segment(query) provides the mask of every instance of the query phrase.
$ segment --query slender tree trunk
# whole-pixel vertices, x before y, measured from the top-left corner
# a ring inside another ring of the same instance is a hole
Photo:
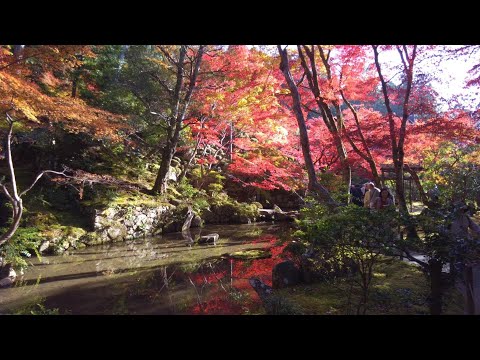
[[[351,180],[351,169],[347,159],[347,153],[342,138],[343,122],[343,118],[340,107],[337,101],[332,102],[336,111],[336,118],[321,93],[318,78],[317,64],[315,58],[315,48],[312,44],[311,48],[305,45],[301,46],[297,45],[301,63],[308,81],[309,87],[314,97],[319,109],[323,120],[333,138],[334,142],[341,164],[343,181],[346,185],[346,194],[349,195]],[[332,81],[331,68],[329,62],[329,53],[325,54],[321,46],[317,46],[329,81]],[[310,64],[308,66],[303,50],[308,58]]]
[[[18,193],[15,174],[14,167],[11,150],[11,143],[13,128],[13,120],[7,113],[7,119],[9,123],[9,128],[7,136],[7,150],[6,148],[7,161],[10,174],[10,179],[12,186],[12,195],[3,183],[1,185],[3,191],[8,198],[12,204],[12,223],[9,228],[0,238],[0,245],[1,245],[8,241],[15,233],[20,223],[23,211],[23,207],[22,200]]]
[[[342,171],[342,178],[347,187],[347,193],[349,193],[351,182],[351,168],[349,162],[348,164],[348,159],[346,150],[340,135],[339,133],[332,133],[333,136],[336,148],[339,155]]]
[[[432,259],[429,262],[431,288],[430,291],[430,302],[429,306],[431,315],[440,315],[442,312],[442,263],[436,260]]]
[[[8,168],[9,168],[11,185],[11,194],[4,183],[0,181],[0,187],[11,203],[12,205],[12,223],[4,234],[0,236],[0,246],[12,238],[18,228],[19,227],[23,212],[23,207],[22,196],[32,189],[39,179],[46,173],[53,173],[65,175],[63,172],[60,172],[49,170],[42,171],[28,188],[19,193],[17,186],[15,173],[11,149],[11,143],[14,120],[7,112],[7,120],[9,124],[9,128],[7,136],[7,147],[6,151]]]
[[[404,186],[404,168],[403,163],[399,163],[398,161],[393,165],[395,165],[396,181],[396,192],[398,200],[399,207],[402,212],[407,213],[408,213],[408,209],[405,197]]]
[[[337,206],[336,202],[331,196],[327,189],[318,183],[310,150],[308,134],[303,113],[302,114],[300,96],[297,87],[292,77],[288,64],[288,57],[287,50],[282,50],[281,46],[277,45],[281,60],[280,69],[283,73],[291,93],[293,100],[293,110],[295,114],[299,128],[301,146],[309,181],[308,185],[308,189],[317,192],[320,197],[324,200],[326,204],[332,207]]]
[[[162,159],[160,167],[158,171],[155,183],[152,191],[155,192],[165,193],[166,189],[167,189],[168,175],[170,167],[176,148],[176,143],[174,146],[169,140],[162,152]]]
[[[15,201],[13,205],[12,216],[12,222],[8,229],[0,238],[0,245],[2,245],[12,238],[18,228],[19,227],[23,212],[23,208],[22,201],[20,198],[19,201]]]
[[[183,123],[190,101],[192,95],[195,88],[198,74],[205,46],[201,45],[198,50],[194,64],[192,66],[189,78],[189,83],[184,97],[182,98],[181,93],[184,86],[184,80],[185,60],[187,52],[187,47],[183,44],[180,48],[179,59],[177,65],[177,75],[176,84],[173,97],[171,103],[172,112],[173,116],[170,118],[167,139],[167,143],[162,153],[162,159],[155,183],[152,189],[152,193],[165,193],[167,186],[167,175],[180,138],[180,133],[183,128]]]
[[[352,113],[356,124],[358,134],[359,134],[361,142],[364,148],[365,152],[362,152],[359,147],[358,148],[353,140],[346,132],[345,126],[343,126],[343,129],[348,142],[349,142],[355,152],[361,157],[369,164],[376,186],[380,188],[381,182],[380,177],[378,173],[376,163],[373,157],[363,134],[360,124],[359,118],[357,112],[353,106],[346,98],[343,91],[341,89],[340,92],[342,98]]]
[[[374,56],[376,68],[381,82],[382,90],[384,97],[385,105],[387,109],[391,144],[392,144],[392,155],[396,176],[396,191],[400,209],[403,213],[408,214],[408,210],[406,202],[403,182],[404,160],[404,144],[406,136],[406,126],[409,115],[409,101],[413,77],[413,68],[417,47],[414,46],[410,57],[406,46],[397,46],[403,66],[407,81],[406,90],[403,101],[403,111],[401,125],[398,134],[398,142],[395,128],[394,115],[390,104],[390,100],[388,95],[387,84],[382,73],[378,57],[378,46],[373,45]]]
[[[407,164],[404,164],[404,169],[410,174],[416,185],[420,195],[422,201],[425,205],[430,206],[431,202],[424,190],[417,173]]]

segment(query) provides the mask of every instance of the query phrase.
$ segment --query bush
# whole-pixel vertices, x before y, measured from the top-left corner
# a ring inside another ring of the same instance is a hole
[[[354,281],[360,285],[363,294],[362,301],[357,308],[358,313],[365,313],[369,290],[373,275],[374,268],[380,255],[391,251],[391,247],[397,239],[396,224],[398,218],[395,210],[372,211],[355,205],[351,205],[339,208],[334,212],[329,212],[321,205],[310,202],[310,206],[302,211],[303,220],[298,221],[301,229],[294,234],[299,237],[315,255],[309,259],[309,271],[313,271],[317,277],[322,277],[328,279],[352,274]]]
[[[14,236],[0,248],[0,256],[4,258],[6,263],[11,263],[15,269],[25,270],[29,265],[25,258],[30,258],[34,254],[40,259],[41,257],[38,251],[41,241],[41,237],[37,228],[31,227],[25,228],[18,228]],[[0,229],[2,233],[7,229]]]

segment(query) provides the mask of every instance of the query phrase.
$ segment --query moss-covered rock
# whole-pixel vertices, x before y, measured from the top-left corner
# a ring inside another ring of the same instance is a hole
[[[248,223],[255,222],[259,216],[259,207],[254,203],[242,203],[232,199],[222,192],[211,198],[211,204],[208,210],[203,211],[202,216],[206,223],[216,224],[237,223]]]
[[[87,245],[97,245],[101,244],[106,241],[97,233],[95,232],[88,232],[88,233],[81,237],[80,240],[83,243]]]
[[[40,235],[42,242],[39,248],[40,252],[57,254],[61,253],[70,248],[77,248],[81,238],[87,233],[85,229],[76,227],[68,226],[64,226],[56,224],[51,226],[47,229],[41,231]]]

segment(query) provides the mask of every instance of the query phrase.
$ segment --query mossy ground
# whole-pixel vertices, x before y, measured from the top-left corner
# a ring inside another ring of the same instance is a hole
[[[145,206],[152,207],[164,205],[170,205],[164,196],[156,195],[152,195],[138,191],[132,190],[123,190],[107,191],[97,194],[93,199],[82,201],[81,205],[96,207],[106,207],[127,205],[136,206]]]
[[[239,251],[229,254],[231,258],[244,260],[257,259],[262,259],[266,258],[271,257],[271,253],[269,251],[254,249],[252,250]]]
[[[366,314],[371,315],[425,315],[429,314],[427,299],[428,293],[428,282],[424,275],[418,267],[392,258],[383,258],[375,269],[373,281],[371,288],[369,301]],[[303,314],[312,315],[341,315],[356,314],[356,306],[359,302],[360,296],[359,286],[350,281],[344,279],[331,283],[304,284],[289,288],[276,290],[278,295],[282,296],[299,306]],[[444,296],[444,314],[463,314],[462,294],[455,290],[450,290]]]

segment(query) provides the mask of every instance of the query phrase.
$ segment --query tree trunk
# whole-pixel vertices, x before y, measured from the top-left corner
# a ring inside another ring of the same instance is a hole
[[[404,164],[404,169],[410,174],[416,185],[420,195],[422,201],[425,205],[430,206],[431,204],[430,200],[424,190],[417,173],[407,164]]]
[[[11,194],[3,182],[0,181],[0,185],[1,189],[12,205],[12,223],[8,229],[0,238],[0,246],[10,240],[13,236],[18,228],[19,227],[23,212],[23,205],[22,196],[32,189],[39,179],[46,173],[53,173],[65,175],[63,172],[60,172],[49,170],[42,171],[28,188],[21,192],[18,191],[11,149],[11,143],[14,120],[8,113],[6,113],[8,124],[9,122],[9,129],[7,135],[7,147],[6,151],[8,168],[9,168],[11,185]]]
[[[351,179],[351,168],[347,161],[347,153],[341,136],[344,125],[342,113],[338,101],[333,100],[333,104],[336,111],[336,117],[333,113],[326,101],[321,95],[320,89],[317,76],[318,72],[315,57],[315,49],[313,45],[310,50],[305,44],[303,48],[310,62],[310,69],[302,51],[302,47],[297,45],[303,69],[308,81],[310,89],[316,101],[324,122],[333,138],[336,149],[341,162],[342,174],[343,181],[347,185],[346,190],[347,200],[350,189]],[[317,46],[329,81],[332,81],[331,68],[329,62],[329,55],[326,56],[321,46]]]
[[[341,89],[340,93],[345,103],[348,107],[352,113],[357,127],[357,131],[360,137],[361,142],[365,150],[365,153],[360,150],[351,138],[346,132],[345,127],[343,123],[343,130],[348,142],[349,142],[355,152],[366,161],[369,165],[374,179],[373,179],[377,187],[381,187],[381,182],[380,177],[378,173],[375,161],[372,155],[364,136],[361,128],[359,119],[358,114],[353,105],[349,102],[345,96],[343,91]]]
[[[284,51],[279,44],[277,47],[281,57],[280,69],[283,73],[291,93],[293,100],[293,110],[295,114],[299,128],[302,151],[308,176],[308,189],[315,192],[323,199],[325,203],[331,207],[337,206],[337,204],[325,187],[318,183],[311,155],[307,130],[304,117],[301,108],[300,94],[299,94],[298,89],[293,79],[288,66],[288,55],[286,49]]]
[[[9,124],[9,129],[7,135],[7,147],[6,151],[8,168],[9,168],[11,185],[12,189],[12,195],[3,183],[0,183],[3,191],[11,203],[12,205],[12,223],[7,231],[0,238],[0,245],[6,243],[15,233],[20,223],[23,211],[23,207],[22,200],[18,193],[15,173],[11,150],[11,145],[14,121],[7,112],[7,120]]]
[[[15,233],[18,228],[19,227],[23,212],[23,208],[22,201],[20,198],[19,200],[14,202],[13,206],[12,215],[12,223],[8,229],[0,238],[0,245],[2,245],[11,239]]]
[[[190,206],[189,205],[187,213],[186,218],[182,227],[182,232],[188,231],[190,229],[191,223],[195,215],[195,214]]]
[[[347,153],[344,145],[339,133],[332,133],[337,151],[340,159],[342,171],[342,177],[343,181],[346,185],[347,195],[350,191],[351,181],[351,168],[348,162],[347,157]],[[349,196],[346,198],[349,199]]]
[[[430,302],[429,306],[431,315],[440,315],[442,311],[442,263],[437,260],[432,259],[429,261],[430,279],[431,287],[430,298]]]
[[[379,76],[382,88],[382,92],[384,96],[384,100],[388,115],[390,138],[392,146],[392,155],[396,176],[396,190],[400,211],[408,215],[408,210],[405,199],[403,179],[404,163],[404,144],[406,136],[406,125],[409,115],[409,101],[413,76],[413,66],[416,55],[416,47],[415,45],[411,56],[409,57],[406,45],[401,48],[397,46],[404,68],[404,72],[407,78],[407,85],[403,103],[403,112],[401,125],[398,134],[398,143],[397,140],[397,132],[395,128],[394,115],[391,106],[387,88],[387,84],[382,73],[379,61],[378,46],[372,44],[377,72]]]
[[[403,213],[408,214],[408,210],[407,205],[405,198],[404,187],[403,164],[400,164],[396,163],[395,165],[396,181],[396,193],[400,209]]]
[[[162,153],[162,158],[160,167],[158,171],[155,183],[152,189],[152,193],[159,193],[164,194],[167,188],[167,184],[168,178],[167,178],[172,160],[175,153],[176,145],[172,145],[170,141],[168,141]]]
[[[196,58],[190,70],[189,82],[184,97],[181,96],[183,90],[185,90],[184,85],[184,80],[185,60],[187,53],[187,46],[183,45],[180,48],[178,63],[175,63],[177,69],[176,76],[176,83],[173,97],[171,103],[172,116],[169,121],[169,127],[167,131],[167,143],[163,151],[160,169],[159,169],[155,183],[152,189],[152,193],[165,193],[167,186],[167,175],[180,138],[180,133],[183,128],[183,121],[190,103],[190,100],[195,88],[198,74],[205,46],[201,45],[197,53]]]

